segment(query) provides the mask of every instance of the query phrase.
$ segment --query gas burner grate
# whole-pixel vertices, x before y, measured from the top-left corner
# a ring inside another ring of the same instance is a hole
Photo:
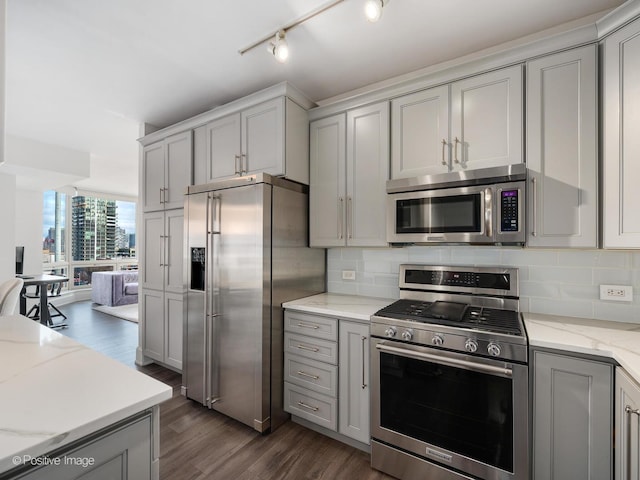
[[[426,313],[433,302],[427,302],[415,300],[400,299],[377,312],[376,315],[390,318],[403,319],[410,318],[414,320],[419,320],[422,318],[426,317]]]
[[[512,335],[520,335],[522,334],[518,312],[510,310],[504,310],[471,306],[468,307],[462,320],[463,324],[468,327]]]

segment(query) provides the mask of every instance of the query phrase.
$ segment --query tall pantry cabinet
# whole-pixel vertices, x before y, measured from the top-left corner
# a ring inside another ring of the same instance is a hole
[[[603,83],[602,87],[603,113],[603,244],[604,248],[640,248],[640,216],[637,209],[640,204],[640,191],[638,184],[640,177],[640,134],[640,88],[640,19],[637,19],[606,37],[603,43]]]
[[[142,356],[164,364],[178,370],[182,370],[183,278],[184,218],[183,196],[185,188],[192,183],[193,147],[192,131],[188,130],[144,147],[142,155],[141,196],[143,203],[140,261],[140,347]],[[138,355],[137,363],[145,363],[145,359]]]

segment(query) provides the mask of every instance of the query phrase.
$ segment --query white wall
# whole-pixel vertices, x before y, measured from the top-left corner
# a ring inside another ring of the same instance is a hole
[[[15,208],[16,202],[16,181],[14,176],[8,175],[0,174],[0,225],[1,229],[0,234],[0,282],[15,276],[15,228],[16,212]]]
[[[15,245],[21,245],[25,247],[24,272],[26,274],[40,273],[42,270],[42,246],[43,234],[42,230],[43,220],[43,195],[42,191],[27,190],[16,188],[16,197],[15,240]]]
[[[517,267],[520,271],[521,311],[617,321],[640,323],[640,252],[627,251],[526,249],[511,247],[430,246],[372,249],[340,248],[329,249],[327,259],[328,292],[390,298],[398,298],[398,266],[402,263],[422,263],[436,265],[472,265]],[[599,300],[599,284],[632,285],[634,289],[634,302],[626,303]],[[342,280],[342,270],[356,270],[356,281]]]

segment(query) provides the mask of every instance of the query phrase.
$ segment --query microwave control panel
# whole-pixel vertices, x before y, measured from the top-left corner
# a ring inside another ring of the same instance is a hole
[[[520,229],[519,206],[520,202],[520,189],[510,189],[500,191],[501,212],[500,219],[500,230],[503,232],[518,232]]]

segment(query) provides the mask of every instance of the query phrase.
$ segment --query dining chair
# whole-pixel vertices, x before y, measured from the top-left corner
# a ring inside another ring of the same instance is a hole
[[[21,291],[23,287],[23,280],[19,278],[15,278],[6,281],[0,284],[0,316],[10,315],[14,314],[19,300]]]
[[[61,296],[62,282],[58,282],[45,286],[36,285],[35,292],[26,291],[23,295],[26,298],[31,299],[35,299],[36,303],[30,308],[26,315],[28,317],[36,321],[40,320],[40,305],[39,301],[40,297],[40,288],[47,288],[47,295],[48,299]],[[49,318],[50,320],[48,326],[51,328],[63,328],[69,326],[64,321],[67,317],[64,313],[59,310],[56,306],[49,301],[47,301],[47,305],[49,312]],[[55,317],[63,317],[63,321],[61,323],[54,324],[51,319]]]

